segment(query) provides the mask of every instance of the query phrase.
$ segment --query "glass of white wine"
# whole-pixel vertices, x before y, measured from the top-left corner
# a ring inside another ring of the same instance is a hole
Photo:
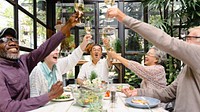
[[[115,0],[104,0],[105,5],[106,3],[107,8],[108,8],[112,7],[115,3]],[[105,22],[106,21],[107,22],[111,22],[115,20],[111,18],[106,18]]]
[[[90,21],[86,21],[85,24],[85,28],[84,26],[85,31],[87,34],[91,34],[92,28],[92,23]]]
[[[116,34],[115,36],[116,32],[115,28],[108,25],[109,26],[104,27],[102,30],[103,35],[105,38],[109,38],[110,42],[112,42],[115,38]]]
[[[76,26],[80,26],[81,27],[85,25],[85,24],[81,22],[81,16],[83,15],[84,5],[84,1],[82,0],[75,0],[74,3],[74,8],[76,12],[79,12],[79,23],[76,24]]]
[[[89,20],[85,22],[85,26],[84,27],[86,34],[89,34],[90,35],[92,31],[92,25],[91,20],[90,22]],[[92,39],[88,42],[90,43],[93,43],[94,41]]]

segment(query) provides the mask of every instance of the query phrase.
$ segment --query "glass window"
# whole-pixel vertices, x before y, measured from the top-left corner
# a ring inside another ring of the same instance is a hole
[[[19,45],[25,47],[32,48],[33,50],[34,46],[34,43],[33,38],[34,40],[33,35],[33,19],[28,16],[22,12],[20,10],[19,13],[19,22],[18,20],[19,24]]]
[[[94,12],[95,7],[94,4],[85,4],[84,11],[84,18],[83,16],[84,21],[82,22],[85,22],[87,20],[91,22],[94,27],[95,18],[94,14],[95,16],[95,10]]]
[[[46,28],[39,23],[37,23],[37,47],[39,47],[42,43],[46,41]]]
[[[139,20],[142,20],[143,22],[143,8],[141,2],[124,2],[124,13]]]
[[[0,12],[0,22],[1,20],[0,30],[6,27],[10,27],[14,28],[14,14],[13,10],[14,12],[13,6],[9,3],[7,1],[3,0],[2,2],[1,0],[0,9],[1,9]]]
[[[148,19],[150,24],[154,26],[159,28],[163,28],[164,30],[164,25],[165,27],[164,22],[162,18],[164,17],[164,15],[160,15],[160,11],[156,9],[149,7],[149,13],[148,11],[149,15]]]
[[[71,15],[72,14],[74,13],[74,3],[61,3],[59,0],[56,4],[56,24],[65,24],[65,23]]]
[[[144,51],[144,39],[139,35],[133,31],[129,29],[126,29],[125,32],[125,47],[126,51]]]
[[[37,0],[36,4],[37,2],[36,6],[37,4],[37,18],[39,19],[46,24],[46,1],[44,0]]]
[[[105,25],[105,19],[108,19],[106,17],[106,13],[108,9],[108,7],[104,4],[106,3],[99,3],[99,15],[98,13],[99,17],[99,25],[100,27],[104,27]],[[114,21],[106,23],[113,27],[118,27],[118,21],[114,19]],[[114,6],[111,7],[117,7],[118,5],[117,1],[114,5]]]
[[[33,14],[33,8],[34,4],[33,6],[33,0],[18,0],[18,4],[32,14]]]

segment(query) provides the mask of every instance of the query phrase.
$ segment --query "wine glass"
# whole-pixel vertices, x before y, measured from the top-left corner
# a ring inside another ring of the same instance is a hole
[[[115,3],[115,0],[104,0],[105,5],[106,3],[107,8],[108,8],[112,7]],[[115,20],[111,18],[108,18],[104,21],[109,22],[111,22]]]
[[[81,22],[81,17],[83,13],[84,7],[84,1],[82,0],[75,0],[74,3],[74,8],[76,12],[79,12],[79,23],[76,24],[76,26],[81,26],[79,27],[84,26],[84,23]]]
[[[102,31],[102,38],[108,38],[111,44],[115,39],[116,37],[115,36],[115,32],[116,32],[115,28],[110,26],[107,26],[103,28]],[[109,50],[113,50],[114,49],[110,46]]]
[[[92,24],[89,20],[85,22],[85,27],[84,27],[86,34],[91,34],[92,28]],[[91,38],[91,40],[89,40],[89,43],[93,43],[94,42]]]
[[[90,21],[86,21],[85,24],[85,28],[84,26],[85,31],[87,34],[91,34],[92,29],[92,25]]]

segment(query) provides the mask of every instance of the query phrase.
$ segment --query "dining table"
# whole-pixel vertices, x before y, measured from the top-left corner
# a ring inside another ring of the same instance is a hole
[[[116,93],[116,101],[114,105],[115,106],[111,106],[111,100],[109,99],[103,99],[102,103],[103,105],[103,107],[102,112],[169,112],[163,108],[163,107],[159,105],[155,107],[151,108],[138,108],[128,105],[125,100],[126,100],[127,97],[122,92],[118,91]],[[45,105],[44,106],[34,110],[28,112],[87,112],[88,108],[86,107],[81,106],[75,102],[76,101],[72,98],[71,100],[63,101],[50,101]],[[65,91],[66,93],[71,94],[73,94],[69,91]]]

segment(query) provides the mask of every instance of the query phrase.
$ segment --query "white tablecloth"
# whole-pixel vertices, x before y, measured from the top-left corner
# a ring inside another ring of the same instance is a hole
[[[44,106],[40,108],[30,111],[31,112],[82,112],[87,108],[84,108],[80,106],[73,102],[75,101],[73,100],[69,101],[61,102],[50,102]],[[135,108],[125,105],[125,98],[126,98],[124,94],[120,92],[117,92],[117,101],[114,108],[111,108],[110,105],[110,100],[103,100],[103,109],[106,110],[108,111],[106,112],[152,112],[148,109],[143,109]],[[153,110],[151,111],[156,112],[168,112],[161,107],[156,107],[151,109]]]

